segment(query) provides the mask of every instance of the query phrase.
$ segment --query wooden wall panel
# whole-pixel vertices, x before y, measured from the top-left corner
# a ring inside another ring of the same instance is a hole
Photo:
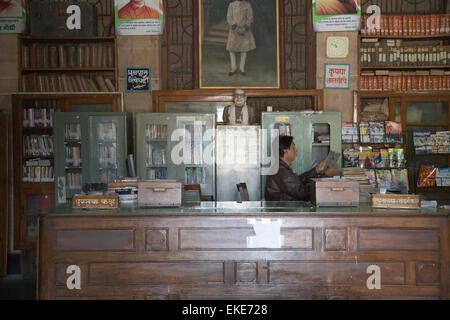
[[[217,262],[208,262],[195,261],[191,262],[148,262],[134,263],[130,262],[118,263],[91,263],[89,270],[89,284],[93,285],[130,284],[135,284],[182,283],[195,283],[224,282],[224,270],[223,263]]]
[[[310,282],[318,283],[323,282],[329,284],[340,284],[365,285],[368,277],[367,268],[370,265],[376,265],[380,267],[381,271],[381,284],[404,284],[405,279],[403,263],[390,263],[376,262],[366,263],[344,262],[275,262],[269,264],[270,283],[287,283]]]
[[[372,299],[445,299],[448,295],[448,243],[448,215],[411,215],[399,214],[383,215],[355,213],[321,214],[301,213],[287,215],[266,212],[262,215],[236,214],[200,214],[162,215],[158,214],[140,215],[60,215],[44,216],[40,223],[38,288],[40,299],[112,299],[116,298],[139,299]],[[284,241],[277,247],[249,247],[248,239],[258,235],[253,222],[264,220],[276,222]],[[70,290],[65,286],[68,276],[65,269],[72,264],[79,265],[81,272],[81,290]],[[367,280],[372,274],[366,272],[369,265],[379,265],[381,273],[381,289],[371,290],[366,287]]]
[[[413,230],[391,229],[360,229],[358,237],[358,248],[361,250],[430,250],[435,251],[439,250],[439,230]]]
[[[135,248],[134,241],[134,230],[59,230],[56,235],[56,246],[59,250],[70,251],[85,251],[102,250],[106,251],[121,250],[131,250]]]

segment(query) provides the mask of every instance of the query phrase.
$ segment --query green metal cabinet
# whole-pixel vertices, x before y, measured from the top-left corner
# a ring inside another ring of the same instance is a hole
[[[136,113],[136,149],[137,175],[146,180],[163,179],[176,179],[183,180],[185,184],[200,184],[202,195],[211,195],[215,198],[215,150],[214,146],[215,138],[215,114],[209,113]]]
[[[316,113],[294,112],[263,112],[262,115],[262,159],[270,157],[272,150],[271,146],[273,137],[272,130],[277,130],[280,135],[290,135],[294,137],[294,141],[298,151],[296,158],[291,165],[294,172],[301,174],[309,170],[319,161],[325,158],[331,150],[341,153],[341,136],[342,116],[340,112],[322,112]],[[319,143],[313,139],[324,134],[329,134],[329,142],[325,142]],[[263,199],[264,195],[266,176],[262,174],[261,179],[261,194]],[[266,169],[271,165],[262,163],[262,168]],[[340,170],[342,156],[338,163]],[[273,151],[278,153],[278,149]]]
[[[128,113],[116,112],[55,112],[54,123],[55,183],[56,204],[62,204],[71,199],[73,195],[80,193],[83,183],[107,183],[113,181],[117,176],[128,176],[126,162],[127,156],[132,145],[129,140],[131,138],[130,131],[130,122],[131,118]]]

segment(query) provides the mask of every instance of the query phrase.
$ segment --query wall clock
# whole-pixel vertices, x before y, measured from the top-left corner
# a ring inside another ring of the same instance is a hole
[[[328,58],[344,58],[348,56],[349,46],[349,41],[348,37],[342,36],[331,36],[327,38],[326,53]]]

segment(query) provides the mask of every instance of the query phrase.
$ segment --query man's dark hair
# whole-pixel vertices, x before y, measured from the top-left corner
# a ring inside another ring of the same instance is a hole
[[[279,156],[280,158],[284,156],[284,151],[290,148],[291,145],[293,141],[293,137],[291,136],[280,136],[279,139]]]

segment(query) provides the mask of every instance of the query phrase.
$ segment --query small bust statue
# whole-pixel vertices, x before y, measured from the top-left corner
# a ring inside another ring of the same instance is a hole
[[[256,123],[255,114],[253,108],[247,106],[246,102],[247,98],[244,89],[235,89],[233,96],[234,103],[225,107],[223,115],[223,123],[233,125],[238,124],[247,125]]]

